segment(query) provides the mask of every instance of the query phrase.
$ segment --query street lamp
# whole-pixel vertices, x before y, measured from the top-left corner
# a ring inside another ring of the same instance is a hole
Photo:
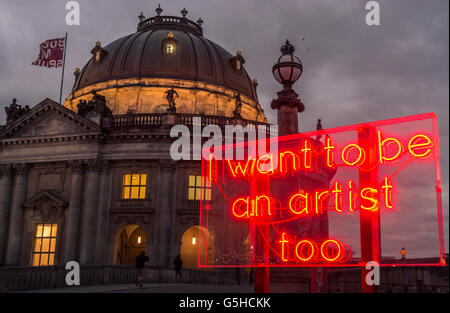
[[[277,120],[279,136],[298,133],[298,113],[304,112],[304,106],[298,96],[292,88],[292,85],[299,79],[303,72],[303,67],[302,63],[298,57],[294,56],[295,47],[286,40],[286,43],[282,46],[280,50],[282,54],[278,59],[277,63],[272,68],[272,72],[276,80],[283,85],[283,89],[277,93],[278,98],[273,100],[270,107],[277,110]]]
[[[277,81],[285,86],[291,87],[300,77],[303,71],[303,66],[299,58],[293,55],[295,48],[294,46],[290,44],[288,40],[286,40],[286,43],[282,46],[280,50],[282,54],[279,58],[277,63],[273,66],[272,71],[274,76]]]

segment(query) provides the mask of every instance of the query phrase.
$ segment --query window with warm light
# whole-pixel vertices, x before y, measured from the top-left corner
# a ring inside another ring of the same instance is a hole
[[[203,178],[203,195],[202,192],[202,176],[194,175],[189,175],[188,201],[189,200],[211,200],[211,182],[208,178],[204,177]]]
[[[95,54],[95,61],[98,62],[100,61],[100,51],[97,51]]]
[[[55,263],[56,241],[57,235],[57,224],[37,224],[35,230],[34,242],[33,246],[32,259],[32,266],[53,266]]]
[[[169,54],[175,54],[175,44],[173,43],[167,43],[166,46],[166,53]]]
[[[237,70],[241,70],[241,62],[238,60],[236,60],[236,68]]]
[[[146,197],[147,174],[135,174],[132,173],[123,175],[123,180],[122,199],[145,199]]]

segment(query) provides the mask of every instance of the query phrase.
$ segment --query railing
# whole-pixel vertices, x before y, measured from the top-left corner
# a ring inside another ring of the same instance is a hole
[[[117,115],[113,116],[112,120],[113,122],[112,126],[115,128],[128,128],[132,127],[159,126],[163,125],[164,117],[165,114],[155,113],[150,114],[137,114],[121,115]]]
[[[203,36],[203,28],[198,24],[186,18],[171,16],[154,16],[156,17],[149,18],[139,23],[138,27],[138,31],[140,31],[162,26],[174,26],[178,28],[182,28],[190,30],[199,35]]]
[[[265,130],[267,138],[277,134],[271,131],[270,124],[251,120],[241,119],[236,119],[232,117],[228,117],[212,115],[190,114],[181,114],[177,113],[172,116],[174,116],[177,124],[192,126],[194,125],[194,118],[200,118],[199,126],[216,125],[222,128],[228,125],[234,125],[239,124],[243,127],[249,127],[251,129],[256,130],[257,127],[261,127],[264,132]],[[165,113],[143,113],[139,114],[113,115],[111,125],[113,129],[120,129],[127,130],[135,128],[155,128],[167,125],[168,126],[173,125],[166,122],[169,115]]]
[[[378,286],[378,293],[449,293],[449,285],[423,285],[419,283],[385,283],[381,282],[380,286]],[[357,293],[361,292],[361,281],[337,280],[328,280],[328,292],[333,293]]]
[[[187,207],[190,209],[200,209],[200,200],[187,200]]]
[[[149,208],[150,206],[150,202],[149,200],[141,199],[121,199],[123,200],[119,200],[118,207],[123,208]]]
[[[0,292],[40,289],[66,287],[65,278],[68,271],[62,266],[54,267],[0,267]],[[135,283],[137,276],[137,272],[135,266],[127,265],[94,265],[90,266],[81,266],[80,273],[80,286],[122,283]],[[223,284],[231,284],[235,282],[232,276],[212,271],[205,271],[189,269],[183,269],[182,283]],[[174,282],[174,270],[167,268],[149,267],[144,269],[144,282],[151,283],[170,283]]]
[[[65,278],[68,271],[62,266],[54,267],[0,267],[0,292],[16,291],[23,290],[57,288],[66,286]],[[135,283],[137,274],[135,266],[129,265],[92,265],[88,266],[81,266],[80,273],[80,283],[82,286],[120,283]],[[235,284],[235,270],[209,271],[205,271],[189,269],[183,269],[182,282],[187,283],[218,284]],[[416,293],[429,293],[431,292],[448,293],[450,286],[438,284],[426,285],[420,283],[382,283],[378,288],[378,293],[390,293],[388,292],[401,293],[409,292]],[[144,269],[144,282],[151,283],[170,283],[174,282],[174,269],[154,267],[149,267]],[[333,293],[339,292],[352,293],[357,293],[361,292],[361,282],[357,280],[337,280],[328,278],[328,292]],[[300,279],[293,281],[285,277],[278,278],[278,283],[282,283],[282,289],[286,289],[289,284],[303,284],[304,292],[308,292],[308,281]]]

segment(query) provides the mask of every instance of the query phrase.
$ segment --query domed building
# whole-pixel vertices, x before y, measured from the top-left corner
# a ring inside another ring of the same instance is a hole
[[[92,96],[92,90],[104,96],[113,114],[140,113],[159,113],[167,111],[166,90],[175,88],[179,97],[177,101],[177,112],[187,114],[199,113],[203,114],[232,117],[235,106],[234,95],[239,93],[242,104],[241,117],[257,121],[266,121],[263,111],[258,101],[256,91],[257,83],[256,79],[251,79],[243,66],[245,61],[240,50],[233,55],[217,44],[203,37],[202,21],[200,18],[196,23],[184,17],[158,16],[146,19],[142,16],[136,32],[121,38],[103,47],[99,41],[91,52],[93,56],[81,71],[77,68],[75,74],[76,79],[72,92],[66,100],[65,107],[75,111],[80,100],[89,100]]]
[[[92,269],[98,275],[99,268],[94,265],[111,266],[133,265],[138,254],[144,250],[150,257],[150,265],[156,268],[171,268],[174,257],[181,253],[185,268],[197,268],[197,255],[196,236],[209,236],[198,228],[201,181],[201,162],[192,160],[173,161],[170,155],[170,147],[175,138],[169,137],[172,125],[182,124],[191,129],[197,120],[203,125],[238,125],[269,126],[256,94],[257,81],[249,76],[244,67],[245,60],[241,52],[231,53],[203,36],[202,19],[195,22],[188,19],[184,10],[181,17],[161,16],[158,9],[158,15],[145,19],[141,13],[137,31],[104,46],[98,41],[91,51],[92,57],[81,70],[76,69],[73,89],[62,106],[49,98],[30,108],[19,105],[15,99],[7,110],[7,123],[0,128],[0,266],[63,267],[67,261],[76,260]],[[134,275],[134,266],[113,269]]]

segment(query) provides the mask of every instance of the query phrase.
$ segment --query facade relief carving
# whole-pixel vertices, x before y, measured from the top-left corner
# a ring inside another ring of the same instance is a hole
[[[86,169],[89,171],[101,172],[103,168],[103,164],[104,160],[96,159],[87,159],[89,160],[85,160]]]
[[[29,164],[23,163],[18,163],[13,165],[13,168],[16,174],[16,175],[21,176],[26,176],[29,174],[31,167]]]
[[[4,176],[12,175],[14,172],[13,168],[11,164],[0,164],[0,178]]]
[[[64,192],[64,183],[66,175],[66,168],[61,166],[50,166],[45,168],[37,169],[36,173],[37,177],[37,182],[38,190],[53,190],[59,192]]]
[[[31,125],[25,128],[19,132],[20,135],[25,137],[28,136],[44,136],[55,135],[68,134],[81,133],[87,131],[80,126],[75,124],[74,122],[55,112],[51,112],[46,114],[46,116],[42,118],[38,118],[39,120],[31,123]]]
[[[32,217],[39,217],[44,219],[53,218],[58,218],[64,216],[64,209],[68,207],[68,202],[60,198],[48,190],[45,190],[40,192],[26,201],[25,200],[24,206],[26,210],[32,210]]]
[[[115,224],[119,224],[123,223],[130,224],[135,224],[140,223],[147,224],[150,222],[150,218],[149,214],[138,215],[140,214],[133,215],[127,212],[127,213],[120,214],[115,214],[112,212],[114,217],[113,218]]]
[[[69,161],[69,166],[73,174],[74,173],[82,173],[85,167],[85,165],[83,161],[81,160],[72,160],[74,161]]]

